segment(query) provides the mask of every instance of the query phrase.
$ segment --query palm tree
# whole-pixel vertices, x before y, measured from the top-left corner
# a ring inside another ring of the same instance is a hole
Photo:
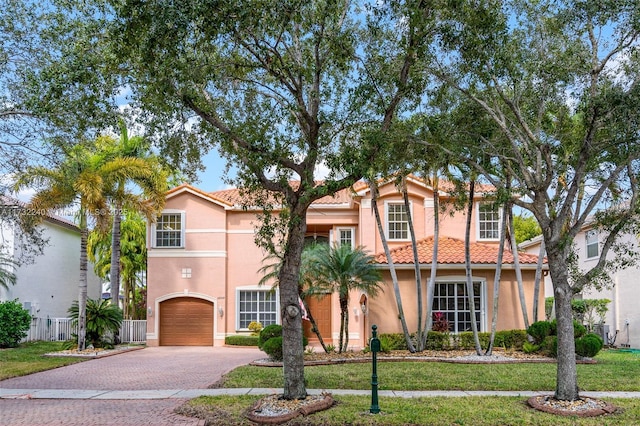
[[[361,290],[373,296],[381,289],[381,275],[373,261],[373,257],[367,254],[362,247],[354,248],[346,244],[332,246],[322,244],[315,246],[308,273],[315,278],[315,289],[319,292],[334,291],[338,293],[341,313],[341,320],[339,340],[339,352],[341,353],[347,350],[348,346],[349,306],[349,295],[352,290]]]
[[[95,348],[102,347],[111,343],[104,340],[106,333],[114,334],[120,328],[123,318],[122,311],[116,305],[111,305],[105,300],[97,300],[89,299],[86,303],[86,321],[87,337]],[[74,322],[78,320],[79,316],[79,306],[76,300],[67,311]]]
[[[119,141],[109,138],[100,138],[99,151],[105,157],[107,173],[105,177],[105,188],[114,212],[111,235],[111,257],[109,277],[110,278],[112,303],[118,305],[120,289],[121,225],[123,208],[141,213],[150,221],[154,221],[163,208],[165,200],[164,196],[167,189],[167,174],[155,156],[149,155],[149,144],[141,137],[135,137],[129,138],[125,123],[120,121],[121,136]],[[133,184],[142,190],[142,194],[135,194],[131,192],[129,184]]]
[[[15,273],[15,269],[17,265],[13,257],[3,252],[0,246],[0,287],[4,287],[5,289],[9,289],[9,285],[16,285],[17,277]]]
[[[94,219],[98,228],[106,228],[109,223],[109,213],[104,195],[103,164],[103,159],[92,150],[83,145],[78,144],[69,149],[64,159],[58,166],[52,169],[40,166],[28,168],[24,173],[20,175],[15,185],[15,190],[28,187],[42,188],[32,197],[28,207],[35,211],[45,211],[60,210],[68,208],[79,203],[79,210],[77,216],[78,226],[81,234],[79,291],[78,306],[78,350],[84,350],[86,342],[87,263],[87,248],[88,224],[90,216]],[[43,220],[45,216],[35,217],[32,226]]]
[[[314,287],[314,281],[312,273],[310,271],[310,266],[313,260],[315,244],[306,246],[302,252],[301,261],[298,290],[300,299],[307,314],[307,318],[311,324],[311,329],[316,335],[324,351],[328,354],[329,350],[324,341],[308,303],[308,297],[321,297],[326,294]],[[278,278],[282,262],[281,256],[274,254],[270,254],[263,259],[263,262],[268,261],[266,265],[259,269],[259,273],[263,274],[258,284],[262,286],[272,281],[272,291],[278,286]]]
[[[146,230],[144,218],[139,213],[127,210],[121,223],[120,253],[120,269],[123,286],[124,302],[123,310],[125,318],[132,319],[134,315],[134,301],[140,288],[140,274],[146,270],[146,256],[147,252],[145,242]],[[94,231],[89,234],[88,245],[88,252],[89,260],[93,263],[96,275],[103,279],[110,276],[112,261],[112,234]]]

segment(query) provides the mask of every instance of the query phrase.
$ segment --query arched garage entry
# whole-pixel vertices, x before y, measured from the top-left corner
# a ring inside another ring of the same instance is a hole
[[[177,297],[160,302],[159,309],[159,346],[213,346],[214,312],[213,302],[207,300],[191,297]]]

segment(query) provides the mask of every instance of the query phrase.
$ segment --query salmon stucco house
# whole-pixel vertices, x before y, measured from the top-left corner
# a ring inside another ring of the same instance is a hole
[[[156,223],[148,225],[148,312],[147,345],[223,345],[226,335],[246,333],[250,322],[259,321],[264,326],[280,322],[279,294],[270,292],[270,286],[259,286],[261,275],[259,271],[267,254],[254,243],[258,210],[245,209],[238,203],[240,191],[233,189],[207,193],[188,185],[182,185],[167,192],[165,208]],[[371,324],[377,324],[381,333],[401,332],[401,328],[388,266],[372,210],[371,195],[367,185],[358,182],[354,187],[316,201],[308,211],[306,238],[322,242],[363,246],[376,260],[383,273],[384,290],[375,297],[354,292],[350,298],[349,345],[354,348],[366,347]],[[464,239],[465,212],[453,211],[450,194],[440,189],[439,200],[449,211],[441,214],[437,277],[433,310],[444,313],[449,320],[452,333],[471,330],[471,321],[465,288]],[[489,331],[491,322],[493,285],[498,249],[500,216],[496,207],[486,201],[490,188],[481,188],[474,203],[471,249],[476,315],[479,331]],[[378,205],[398,276],[404,311],[411,331],[417,328],[416,284],[406,210],[401,196],[393,182],[380,184]],[[416,234],[423,285],[430,275],[433,248],[434,191],[417,177],[409,177],[408,182],[410,208]],[[520,329],[524,327],[516,282],[513,256],[505,251],[500,291],[498,329]],[[337,294],[329,294],[323,298],[310,300],[310,308],[326,343],[337,343],[340,315]],[[523,253],[519,255],[529,318],[532,322],[533,287],[537,256]],[[313,341],[309,326],[305,323],[305,334]],[[539,301],[542,305],[544,295],[540,293]]]

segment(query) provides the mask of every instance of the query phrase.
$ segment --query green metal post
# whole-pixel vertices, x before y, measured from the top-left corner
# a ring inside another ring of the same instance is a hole
[[[380,410],[378,403],[378,388],[377,365],[377,354],[380,350],[380,341],[377,336],[377,326],[372,324],[372,337],[370,341],[370,347],[372,354],[372,398],[371,402],[370,413],[374,414],[378,414]]]

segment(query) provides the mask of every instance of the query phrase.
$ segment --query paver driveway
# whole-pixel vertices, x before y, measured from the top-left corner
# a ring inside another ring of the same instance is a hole
[[[206,388],[220,379],[222,375],[234,368],[265,356],[263,352],[253,348],[213,347],[153,347],[93,360],[21,377],[0,381],[0,388],[11,389],[70,389],[115,390],[186,389]],[[113,424],[132,425],[199,424],[197,420],[171,414],[173,409],[184,401],[178,400],[117,400],[111,401],[89,400],[32,400],[28,399],[0,400],[0,425],[92,425]]]

